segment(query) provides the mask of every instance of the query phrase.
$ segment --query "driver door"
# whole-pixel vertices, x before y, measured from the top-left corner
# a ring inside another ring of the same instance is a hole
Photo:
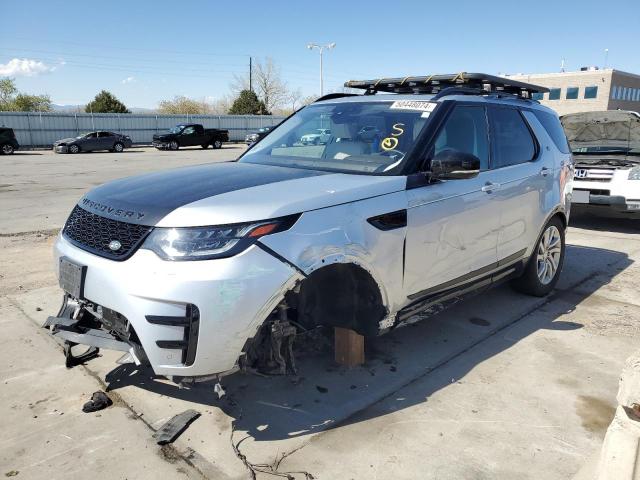
[[[183,129],[180,138],[180,146],[193,146],[197,144],[198,137],[196,133],[196,130],[194,126],[188,126]]]
[[[91,151],[99,149],[98,132],[91,132],[85,136],[85,137],[82,141],[81,146],[82,150],[87,151]]]
[[[497,245],[499,221],[498,206],[489,187],[494,173],[488,169],[489,161],[489,143],[487,113],[484,106],[475,104],[457,104],[449,114],[436,137],[432,155],[447,149],[473,154],[481,160],[481,170],[476,178],[439,181],[407,190],[408,203],[404,290],[409,298],[413,300],[471,281],[490,271],[497,263]]]

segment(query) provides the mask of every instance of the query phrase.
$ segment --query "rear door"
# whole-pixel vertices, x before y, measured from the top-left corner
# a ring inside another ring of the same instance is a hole
[[[535,242],[548,211],[546,195],[552,193],[553,159],[546,155],[547,149],[539,143],[531,127],[519,109],[515,107],[491,105],[489,109],[492,141],[491,169],[498,184],[494,196],[500,216],[497,246],[498,259],[505,263],[525,256]]]
[[[407,190],[408,202],[404,289],[410,300],[417,300],[433,293],[460,285],[481,277],[494,269],[497,260],[496,251],[499,216],[490,186],[493,181],[494,172],[489,170],[489,142],[486,110],[484,105],[474,104],[457,104],[448,116],[436,137],[432,155],[446,148],[476,155],[481,161],[481,171],[476,178],[442,181]]]

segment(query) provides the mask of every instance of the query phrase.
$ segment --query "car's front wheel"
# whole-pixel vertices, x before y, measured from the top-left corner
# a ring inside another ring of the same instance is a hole
[[[179,149],[179,145],[177,141],[174,140],[169,143],[169,149],[172,150],[177,150]]]
[[[78,153],[80,149],[78,145],[70,145],[68,148],[68,152],[73,154]]]
[[[533,252],[525,268],[524,274],[513,282],[514,287],[523,293],[541,297],[546,295],[556,286],[563,264],[565,252],[565,229],[561,220],[556,215],[545,226]]]
[[[222,148],[222,142],[219,140],[215,140],[213,144],[213,148],[215,149],[219,149]]]
[[[113,151],[119,153],[123,152],[124,148],[124,144],[119,142],[118,142],[114,144]]]
[[[0,152],[5,155],[9,155],[14,153],[14,149],[13,145],[9,144],[3,144],[0,149]]]

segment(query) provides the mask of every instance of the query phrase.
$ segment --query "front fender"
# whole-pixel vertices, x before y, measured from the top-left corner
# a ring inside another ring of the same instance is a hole
[[[259,241],[294,265],[306,275],[326,266],[338,263],[356,265],[367,271],[378,285],[383,303],[391,315],[401,308],[406,301],[402,286],[404,270],[404,243],[406,235],[406,227],[383,231],[378,229],[367,222],[368,218],[406,208],[406,196],[404,191],[303,213],[298,221],[292,228],[284,232],[264,237]]]

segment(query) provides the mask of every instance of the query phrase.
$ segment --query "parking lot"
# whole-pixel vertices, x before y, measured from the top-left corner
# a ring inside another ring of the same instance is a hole
[[[59,308],[61,296],[51,265],[51,245],[70,210],[85,190],[115,178],[162,169],[237,158],[245,146],[231,144],[220,150],[193,149],[167,152],[138,147],[121,154],[104,153],[55,155],[48,151],[19,152],[11,157],[1,157],[0,202],[0,323],[4,331],[0,341],[0,412],[4,421],[0,473],[17,472],[18,478],[161,478],[273,478],[270,474],[287,472],[296,479],[403,478],[455,479],[470,478],[570,479],[598,449],[614,412],[618,378],[625,358],[636,349],[640,322],[640,299],[636,291],[640,276],[640,227],[637,222],[594,217],[577,211],[568,232],[565,266],[555,293],[542,299],[518,295],[506,285],[460,303],[439,315],[397,330],[368,344],[366,365],[350,370],[335,366],[330,349],[300,357],[298,377],[262,377],[237,374],[225,379],[226,395],[219,400],[208,382],[186,390],[131,364],[117,365],[118,352],[107,352],[81,366],[66,370],[60,347],[38,326]],[[171,448],[157,446],[151,434],[167,420],[190,407],[202,414]],[[99,413],[83,414],[80,407],[99,389],[107,389],[115,405]]]

